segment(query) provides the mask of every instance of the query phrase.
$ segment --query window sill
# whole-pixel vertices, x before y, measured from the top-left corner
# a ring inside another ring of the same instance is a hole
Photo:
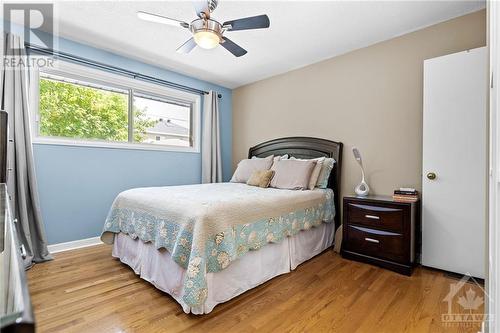
[[[38,145],[47,145],[70,146],[90,148],[122,149],[123,150],[136,150],[159,151],[194,153],[200,153],[200,148],[196,146],[194,147],[166,146],[147,144],[120,142],[111,142],[89,141],[75,141],[62,139],[44,138],[33,138],[33,144]]]

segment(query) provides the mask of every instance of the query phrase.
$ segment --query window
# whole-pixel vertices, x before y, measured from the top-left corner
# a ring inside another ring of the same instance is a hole
[[[128,142],[128,91],[113,89],[109,87],[93,85],[86,82],[70,81],[60,77],[45,75],[41,75],[39,83],[39,105],[38,132],[40,136],[80,139],[102,140],[120,142]]]
[[[175,90],[161,86],[73,64],[59,63],[58,68],[40,72],[38,79],[38,105],[33,125],[34,143],[48,143],[148,149],[199,151],[199,112],[200,96]]]
[[[133,99],[134,103],[134,123],[137,124],[134,129],[134,136],[138,142],[188,147],[192,145],[190,132],[191,112],[191,105],[187,104],[175,103],[140,94],[135,94]]]

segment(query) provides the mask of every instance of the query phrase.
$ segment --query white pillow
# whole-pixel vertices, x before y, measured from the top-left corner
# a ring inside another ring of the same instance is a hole
[[[333,167],[335,163],[335,159],[334,159],[330,157],[319,157],[317,158],[313,158],[309,160],[312,161],[317,161],[322,160],[321,166],[321,170],[319,173],[316,183],[316,187],[319,188],[326,188],[328,185],[328,179],[330,178],[330,174],[332,171]],[[295,157],[290,158],[292,159],[296,159]],[[306,159],[302,161],[309,161]],[[299,159],[297,157],[297,160],[301,160]]]
[[[289,155],[287,154],[283,155],[274,156],[273,163],[276,161],[284,159],[288,159],[289,157]],[[252,155],[252,159],[256,159],[259,157],[253,156]]]
[[[318,180],[322,169],[323,163],[325,161],[325,157],[323,157],[312,159],[299,159],[292,157],[291,158],[292,160],[309,161],[316,161],[316,163],[315,167],[312,172],[311,175],[309,182],[308,187],[309,190],[313,190],[317,185]]]
[[[271,155],[265,158],[259,158],[245,159],[239,162],[236,170],[231,178],[230,182],[246,183],[254,171],[268,170],[272,167],[274,155]]]
[[[274,170],[275,174],[271,181],[270,187],[285,189],[300,190],[307,189],[308,187],[311,174],[315,167],[317,161],[307,160],[302,160],[304,161],[288,159],[286,160],[280,160],[274,163],[271,170]]]

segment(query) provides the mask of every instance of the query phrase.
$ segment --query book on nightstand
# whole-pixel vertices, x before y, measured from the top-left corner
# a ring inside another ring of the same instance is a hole
[[[395,201],[404,202],[414,202],[418,201],[419,197],[418,192],[416,189],[412,188],[400,188],[396,190],[394,190],[393,198]]]

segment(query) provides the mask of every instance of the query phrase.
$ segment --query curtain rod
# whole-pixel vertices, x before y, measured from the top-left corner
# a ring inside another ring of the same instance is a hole
[[[33,52],[53,56],[58,58],[101,69],[106,70],[106,71],[128,76],[145,81],[160,84],[171,88],[199,94],[208,94],[209,92],[191,87],[149,76],[118,67],[77,56],[67,53],[50,49],[42,48],[25,42],[25,48]],[[219,92],[218,97],[222,99],[222,95]]]

